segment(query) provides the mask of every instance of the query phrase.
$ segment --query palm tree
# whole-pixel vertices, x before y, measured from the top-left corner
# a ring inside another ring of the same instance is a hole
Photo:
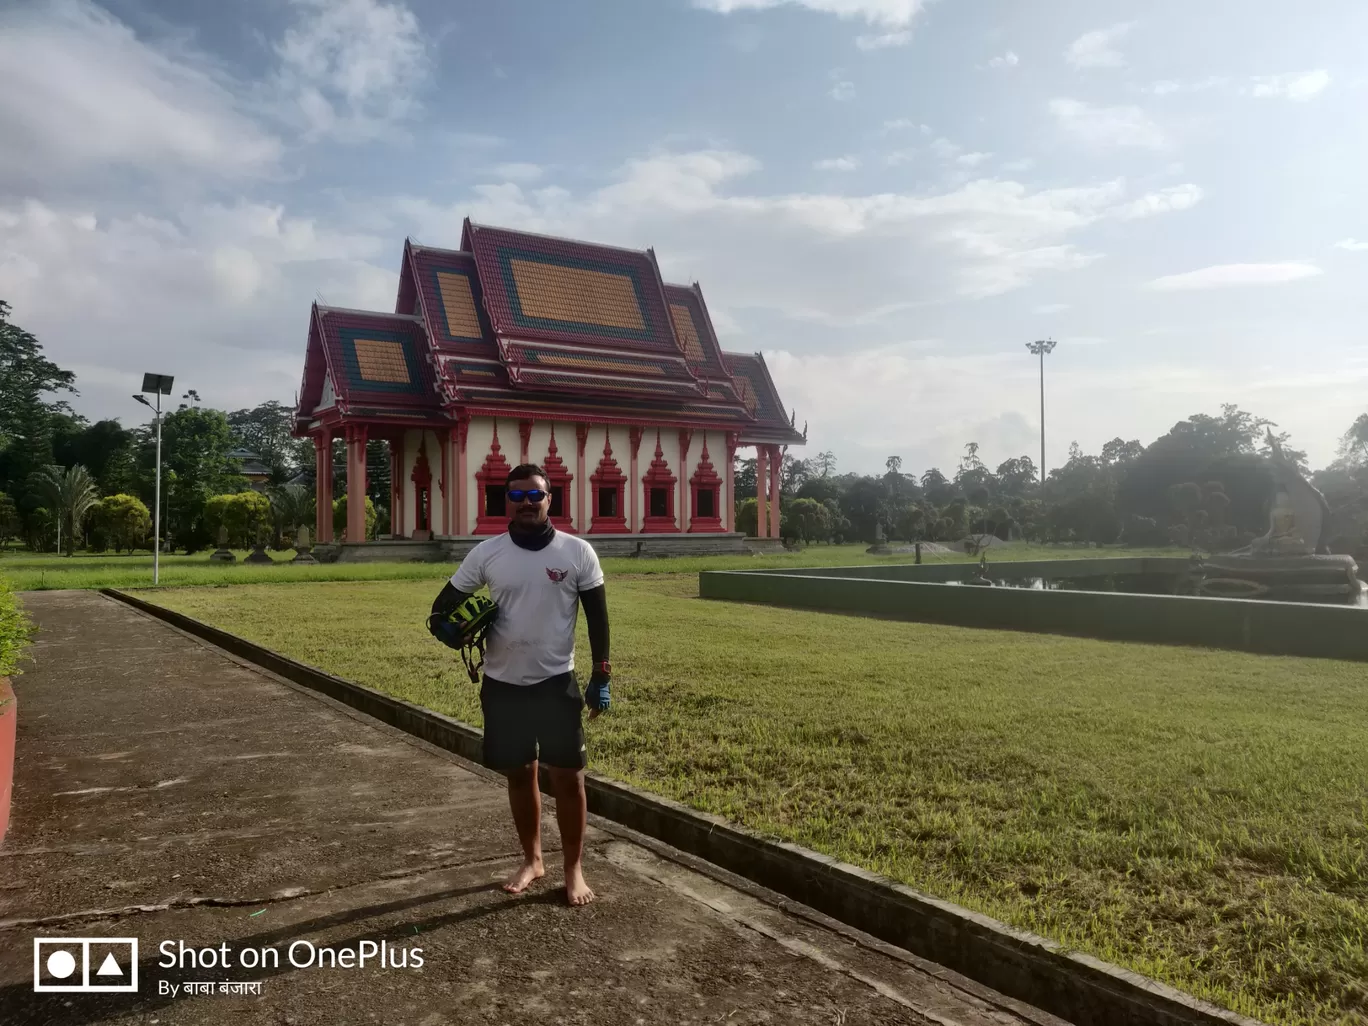
[[[28,485],[43,501],[45,506],[57,515],[57,551],[62,552],[63,527],[67,527],[68,549],[74,551],[75,539],[86,517],[99,501],[99,491],[92,477],[83,465],[78,464],[68,468],[49,465],[30,475]]]
[[[282,535],[282,544],[288,544],[291,540],[289,536],[301,525],[312,525],[315,518],[315,497],[312,489],[300,484],[289,484],[270,492],[270,499],[278,534]]]

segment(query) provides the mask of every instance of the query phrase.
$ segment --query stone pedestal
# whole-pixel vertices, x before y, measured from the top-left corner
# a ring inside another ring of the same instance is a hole
[[[309,529],[305,526],[300,526],[297,535],[295,546],[296,554],[292,562],[298,564],[317,564],[318,560],[312,555],[310,544]]]
[[[218,548],[210,557],[211,561],[226,562],[235,562],[236,558],[234,554],[227,548],[227,532],[225,527],[220,527],[217,538]]]
[[[275,563],[266,552],[266,543],[263,541],[258,541],[253,547],[252,552],[244,558],[244,563],[248,564],[267,565]]]

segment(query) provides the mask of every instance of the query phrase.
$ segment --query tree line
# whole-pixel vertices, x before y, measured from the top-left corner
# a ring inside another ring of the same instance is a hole
[[[872,542],[878,533],[892,541],[933,541],[978,546],[995,539],[1149,546],[1172,544],[1215,552],[1244,544],[1267,528],[1269,434],[1305,472],[1307,460],[1269,420],[1227,404],[1216,414],[1193,414],[1147,445],[1116,437],[1093,455],[1072,444],[1067,462],[1052,469],[1043,483],[1030,455],[991,464],[971,440],[955,467],[911,471],[897,455],[888,457],[883,475],[839,474],[836,454],[827,451],[805,459],[785,450],[781,461],[781,534],[798,542]],[[37,338],[9,320],[9,306],[0,300],[0,546],[16,539],[36,551],[127,550],[150,547],[156,441],[152,421],[126,429],[115,419],[90,422],[72,407],[77,391],[75,375],[47,359]],[[215,544],[220,526],[239,547],[261,539],[280,547],[291,544],[296,526],[314,524],[313,441],[291,436],[292,408],[275,401],[229,412],[205,406],[195,389],[187,389],[162,421],[162,534],[170,546],[192,553]],[[1346,430],[1337,459],[1311,476],[1332,508],[1332,548],[1353,554],[1368,549],[1368,412]],[[373,440],[368,449],[367,531],[370,536],[389,532],[389,447]],[[745,459],[736,464],[737,528],[756,533],[755,460]],[[338,531],[345,524],[344,455],[340,439],[334,449],[333,520]],[[265,490],[254,492],[233,451],[248,450],[266,467]]]

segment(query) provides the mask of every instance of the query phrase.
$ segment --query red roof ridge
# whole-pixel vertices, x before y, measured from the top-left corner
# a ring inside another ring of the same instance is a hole
[[[640,249],[597,242],[565,236],[561,236],[475,222],[467,217],[466,224],[472,229],[498,231],[593,249],[610,250],[641,256],[653,256],[649,248]]]

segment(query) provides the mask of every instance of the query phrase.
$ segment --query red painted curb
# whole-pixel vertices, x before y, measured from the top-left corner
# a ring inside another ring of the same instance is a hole
[[[0,676],[0,844],[4,839],[9,821],[16,742],[17,702],[8,678]]]

